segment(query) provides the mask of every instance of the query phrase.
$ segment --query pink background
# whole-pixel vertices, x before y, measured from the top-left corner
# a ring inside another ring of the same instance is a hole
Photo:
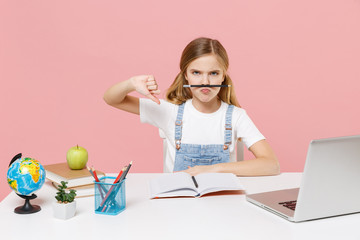
[[[181,52],[187,43],[197,37],[206,36],[220,40],[228,51],[230,59],[230,74],[234,82],[239,101],[268,140],[278,155],[282,171],[302,171],[310,139],[360,134],[360,112],[359,108],[360,74],[360,0],[311,0],[299,1],[263,0],[203,1],[183,0],[178,2],[163,0],[141,1],[97,1],[93,0],[71,1],[8,1],[0,1],[0,102],[1,106],[0,135],[1,182],[0,200],[11,191],[6,182],[7,167],[11,158],[18,153],[35,158],[44,164],[66,161],[66,151],[77,143],[89,150],[89,164],[107,172],[116,172],[132,160],[134,164],[131,172],[162,172],[162,142],[155,128],[140,123],[138,116],[119,111],[106,105],[102,98],[104,91],[112,84],[138,74],[154,74],[164,93],[177,74]]]

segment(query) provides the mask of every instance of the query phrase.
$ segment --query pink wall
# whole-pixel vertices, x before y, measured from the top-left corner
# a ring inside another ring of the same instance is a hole
[[[303,1],[262,0],[204,1],[183,0],[176,2],[163,0],[141,1],[41,1],[0,1],[0,106],[1,112],[0,129],[1,189],[0,200],[11,191],[6,182],[7,165],[12,156],[19,152],[38,159],[44,164],[64,161],[67,149],[77,144],[89,149],[89,164],[108,172],[115,172],[130,161],[135,161],[131,172],[162,172],[162,143],[155,128],[140,123],[138,117],[113,109],[102,101],[103,92],[112,84],[138,74],[154,74],[164,93],[177,73],[181,51],[190,40],[200,36],[207,36],[219,39],[228,51],[231,65],[230,73],[235,82],[239,101],[272,145],[280,159],[282,171],[302,171],[309,141],[315,138],[360,134],[360,113],[358,104],[360,87],[360,2],[356,0],[337,1],[333,0]]]

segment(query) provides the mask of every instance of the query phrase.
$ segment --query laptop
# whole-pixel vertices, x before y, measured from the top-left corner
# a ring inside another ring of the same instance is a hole
[[[246,196],[247,201],[254,204],[290,221],[297,222],[312,220],[342,215],[360,212],[360,135],[352,136],[313,140],[311,141],[309,146],[303,174],[301,181],[300,188],[252,194]]]

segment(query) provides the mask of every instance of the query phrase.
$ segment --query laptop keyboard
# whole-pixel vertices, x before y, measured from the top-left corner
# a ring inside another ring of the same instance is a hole
[[[298,201],[295,200],[293,201],[280,202],[279,204],[283,206],[292,210],[295,210],[296,206],[296,202]]]

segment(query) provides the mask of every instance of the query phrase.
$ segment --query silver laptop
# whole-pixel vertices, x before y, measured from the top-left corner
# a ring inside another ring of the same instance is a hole
[[[360,212],[360,135],[354,136],[312,140],[309,146],[304,171],[302,176],[300,188],[291,189],[247,195],[246,199],[250,202],[282,217],[290,221],[297,222],[317,219]]]

